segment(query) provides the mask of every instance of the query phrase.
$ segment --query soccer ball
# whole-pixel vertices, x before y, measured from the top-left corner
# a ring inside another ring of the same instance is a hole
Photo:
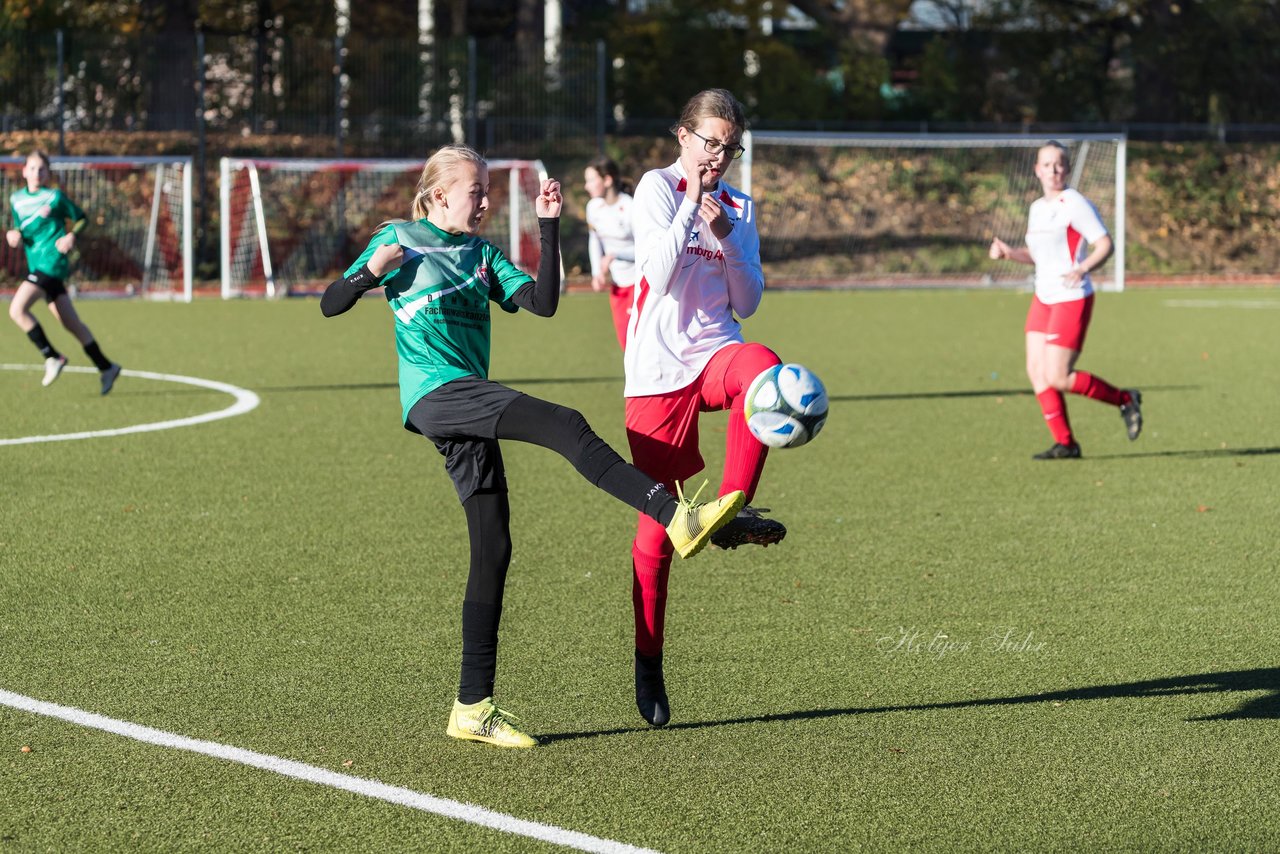
[[[828,413],[828,398],[824,386],[818,377],[802,365],[788,363],[767,368],[753,380],[746,393],[744,414],[749,430],[763,444],[772,448],[798,447],[812,440],[824,426]]]

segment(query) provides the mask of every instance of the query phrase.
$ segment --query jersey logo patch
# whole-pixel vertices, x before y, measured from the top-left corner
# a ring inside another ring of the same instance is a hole
[[[713,261],[722,261],[724,258],[723,250],[717,249],[713,251],[700,245],[700,233],[698,229],[691,232],[689,242],[686,248],[686,254],[696,256]]]

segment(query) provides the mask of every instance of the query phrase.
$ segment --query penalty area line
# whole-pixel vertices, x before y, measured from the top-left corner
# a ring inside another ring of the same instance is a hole
[[[234,403],[224,409],[184,418],[140,424],[119,428],[59,434],[28,436],[9,439],[0,439],[0,446],[109,437],[179,428],[242,415],[255,409],[260,403],[260,397],[252,391],[229,384],[197,377],[124,369],[120,375],[131,378],[186,384],[227,394],[234,398]],[[43,366],[36,366],[21,364],[0,364],[0,370],[43,370]],[[97,373],[95,368],[68,366],[63,371],[82,373]]]
[[[43,701],[0,689],[0,705],[111,733],[145,743],[202,755],[271,772],[277,774],[511,834],[540,840],[578,850],[606,854],[654,854],[650,850],[496,812],[474,805],[438,797],[374,780],[337,773],[323,768],[215,742],[195,739],[74,708]]]

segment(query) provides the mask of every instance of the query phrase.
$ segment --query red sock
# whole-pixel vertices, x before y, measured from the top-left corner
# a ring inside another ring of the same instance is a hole
[[[743,414],[744,395],[740,395],[734,402],[729,413],[726,442],[726,453],[720,490],[721,496],[735,490],[742,490],[746,495],[748,503],[753,499],[760,480],[767,456],[768,449],[751,434]]]
[[[751,343],[737,350],[725,373],[724,385],[730,401],[726,443],[726,453],[719,496],[735,490],[743,490],[749,503],[753,499],[765,464],[768,448],[752,436],[743,415],[746,389],[760,372],[781,362],[775,353],[762,345]]]
[[[1069,445],[1073,443],[1073,439],[1064,399],[1061,393],[1055,389],[1050,388],[1036,395],[1044,416],[1045,420],[1054,439],[1058,444]]]
[[[668,580],[672,556],[656,557],[642,553],[633,547],[633,607],[635,623],[635,645],[637,651],[646,656],[654,656],[662,651],[664,640],[664,622]]]
[[[1126,392],[1116,388],[1102,379],[1087,372],[1075,371],[1073,377],[1070,392],[1119,407],[1130,402],[1131,396]]]

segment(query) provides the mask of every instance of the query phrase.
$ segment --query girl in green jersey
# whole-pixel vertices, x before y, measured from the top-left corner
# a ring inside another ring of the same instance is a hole
[[[57,379],[68,360],[50,342],[30,309],[41,298],[45,299],[52,313],[77,339],[100,372],[101,394],[109,394],[122,368],[105,357],[87,326],[80,319],[65,286],[70,267],[67,257],[74,247],[78,234],[87,222],[84,212],[59,189],[47,186],[50,176],[50,159],[42,150],[29,153],[23,171],[27,186],[10,195],[10,205],[13,228],[5,234],[10,248],[24,247],[29,271],[25,280],[18,287],[10,304],[9,317],[23,330],[45,359],[45,373],[42,384],[48,386]],[[69,232],[65,227],[68,220],[74,224]]]
[[[520,308],[547,318],[557,310],[560,291],[558,225],[562,199],[558,181],[543,180],[535,205],[540,227],[541,254],[536,281],[513,265],[497,247],[477,235],[488,208],[489,179],[486,162],[471,148],[455,144],[438,150],[424,166],[413,206],[414,221],[386,224],[347,272],[327,288],[320,305],[326,317],[347,312],[367,290],[380,286],[394,315],[403,426],[430,439],[442,455],[467,519],[471,550],[470,569],[462,610],[462,661],[459,688],[445,732],[452,737],[508,747],[533,747],[538,741],[520,729],[494,702],[497,636],[506,576],[511,556],[510,507],[499,439],[539,444],[563,455],[589,482],[662,524],[681,557],[693,556],[742,506],[746,498],[740,490],[703,505],[678,497],[628,463],[594,433],[580,412],[526,395],[488,379],[491,302],[512,313]],[[590,518],[589,507],[578,511]]]

